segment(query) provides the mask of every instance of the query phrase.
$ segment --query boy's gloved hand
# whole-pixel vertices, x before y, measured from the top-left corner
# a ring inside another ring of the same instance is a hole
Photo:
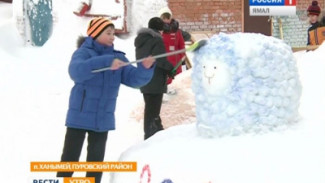
[[[151,56],[150,56],[146,58],[142,61],[142,65],[147,69],[151,68],[155,61],[155,59]]]
[[[111,66],[111,70],[117,70],[125,65],[126,63],[118,59],[114,59],[114,60]]]

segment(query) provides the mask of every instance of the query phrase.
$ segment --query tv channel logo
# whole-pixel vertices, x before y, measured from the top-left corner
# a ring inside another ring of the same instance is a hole
[[[250,16],[289,16],[296,15],[296,0],[249,0]]]

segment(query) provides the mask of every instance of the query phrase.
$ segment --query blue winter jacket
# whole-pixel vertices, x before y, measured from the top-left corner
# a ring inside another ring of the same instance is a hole
[[[113,46],[110,47],[102,45],[95,41],[91,37],[87,37],[81,47],[74,52],[69,67],[69,72],[70,76],[75,83],[71,91],[69,102],[69,107],[67,115],[66,124],[67,127],[90,130],[98,132],[103,132],[115,129],[115,120],[114,113],[120,84],[122,83],[131,87],[140,87],[147,84],[152,78],[154,67],[147,69],[140,64],[136,67],[129,65],[114,71],[108,71],[97,73],[91,73],[92,70],[110,66],[115,58],[128,62],[128,60],[123,52],[116,51]]]

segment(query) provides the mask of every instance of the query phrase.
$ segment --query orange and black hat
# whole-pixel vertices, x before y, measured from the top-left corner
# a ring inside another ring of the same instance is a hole
[[[109,26],[114,26],[113,22],[106,18],[100,17],[99,18],[95,18],[91,20],[88,26],[87,33],[87,35],[95,39]]]

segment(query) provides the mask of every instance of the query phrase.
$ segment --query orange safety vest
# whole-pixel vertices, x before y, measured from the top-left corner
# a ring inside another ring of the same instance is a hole
[[[322,43],[325,39],[325,27],[319,27],[311,31],[309,31],[310,43],[310,45],[321,45]]]

